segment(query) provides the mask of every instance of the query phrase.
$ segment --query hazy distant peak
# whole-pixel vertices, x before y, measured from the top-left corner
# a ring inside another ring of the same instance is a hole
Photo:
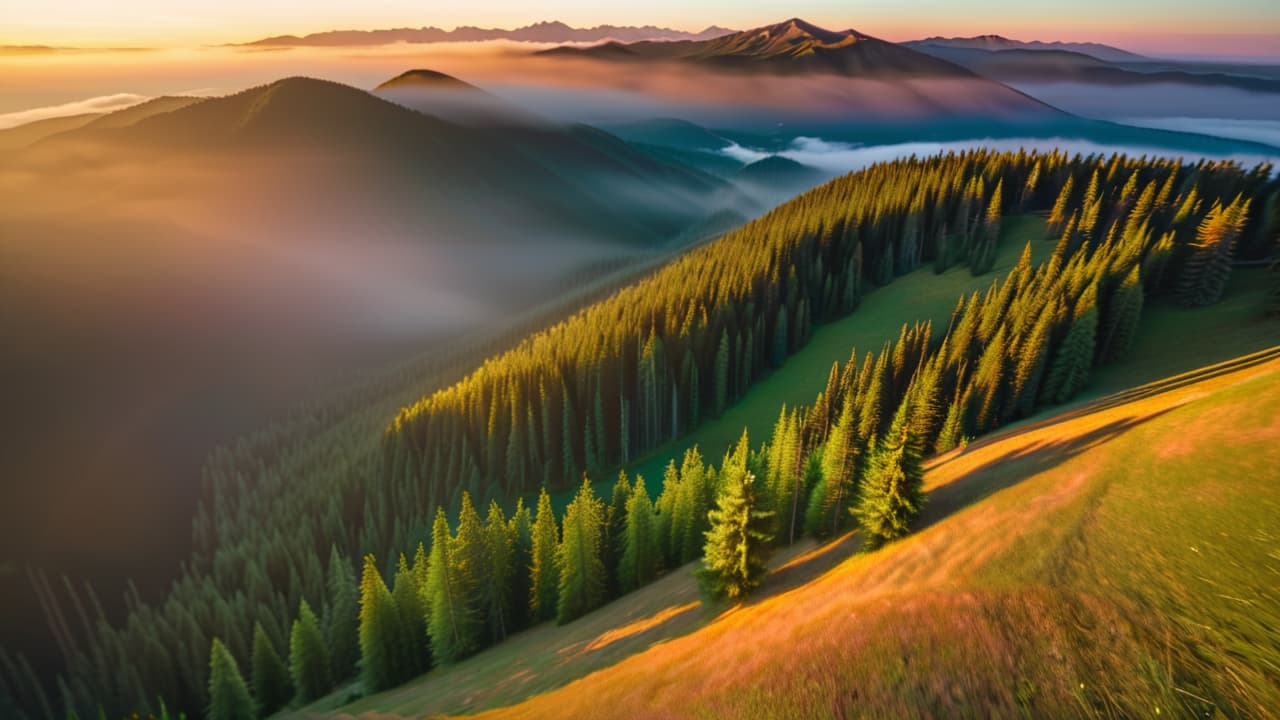
[[[475,86],[444,73],[428,69],[411,69],[378,85],[375,90],[382,90],[396,88],[431,88],[455,90],[471,90],[480,91]]]
[[[912,47],[928,46],[975,50],[999,51],[1008,50],[1033,50],[1042,51],[1049,50],[1068,51],[1089,55],[1095,58],[1108,61],[1135,61],[1147,59],[1145,57],[1116,47],[1091,42],[1031,41],[1022,41],[995,34],[985,34],[969,37],[953,37],[933,36],[922,40],[910,41],[902,44]]]

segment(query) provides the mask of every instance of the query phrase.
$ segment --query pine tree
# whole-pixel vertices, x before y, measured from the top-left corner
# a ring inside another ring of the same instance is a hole
[[[457,529],[449,547],[449,554],[451,566],[451,588],[456,593],[455,602],[466,611],[459,616],[467,621],[458,625],[460,632],[460,645],[455,648],[454,659],[472,654],[482,648],[487,619],[482,583],[490,573],[488,549],[485,540],[483,525],[468,493],[464,492],[462,496]]]
[[[1077,302],[1072,323],[1054,358],[1042,393],[1045,400],[1054,403],[1063,403],[1069,400],[1087,384],[1093,363],[1098,321],[1096,298],[1096,285],[1091,285]]]
[[[306,703],[321,697],[332,688],[328,654],[318,619],[304,598],[300,603],[298,618],[293,622],[290,638],[290,669],[298,701]]]
[[[661,563],[660,551],[655,532],[655,519],[653,507],[642,477],[638,477],[630,493],[626,511],[623,550],[618,570],[620,587],[624,593],[632,591],[652,581],[656,576]]]
[[[706,533],[703,566],[697,574],[700,587],[709,598],[740,600],[759,586],[767,570],[767,561],[771,550],[773,517],[773,512],[764,509],[755,486],[755,476],[745,472],[730,472],[716,502],[716,508],[709,513],[711,527]]]
[[[540,494],[532,533],[531,584],[530,610],[535,622],[549,619],[555,616],[557,603],[560,570],[557,564],[557,553],[559,545],[559,533],[548,494],[544,485]]]
[[[944,453],[958,447],[965,437],[965,430],[963,422],[963,411],[965,404],[962,398],[957,398],[950,404],[937,440],[935,444],[935,452]]]
[[[1122,357],[1127,351],[1135,338],[1143,309],[1144,295],[1139,266],[1135,265],[1114,293],[1107,308],[1107,313],[1100,336],[1099,358],[1104,362],[1114,361]]]
[[[219,638],[214,638],[211,648],[210,657],[208,689],[210,701],[207,713],[208,720],[255,720],[258,716],[256,707],[234,657]]]
[[[400,670],[397,679],[401,681],[422,673],[428,669],[429,654],[428,649],[427,615],[417,577],[410,568],[402,553],[399,558],[391,592],[399,623],[397,642],[401,648]]]
[[[918,515],[924,503],[922,458],[918,438],[913,432],[905,403],[896,416],[884,439],[872,453],[862,487],[860,502],[853,512],[871,547],[900,538],[909,532],[911,524]]]
[[[387,587],[378,569],[373,554],[365,555],[360,587],[360,607],[358,636],[361,653],[360,665],[362,681],[368,690],[376,691],[397,685],[402,679],[402,667],[405,643],[409,640],[393,595]]]
[[[684,564],[692,561],[701,555],[705,531],[707,527],[707,513],[711,494],[709,470],[703,461],[698,446],[686,450],[680,470],[681,479],[678,498],[682,511],[687,517],[687,522],[682,523],[683,536],[678,542],[679,563]]]
[[[464,657],[476,649],[480,623],[474,608],[467,603],[468,597],[459,576],[454,543],[443,507],[438,510],[433,525],[431,550],[428,559],[427,581],[424,604],[430,608],[428,630],[433,656],[440,663],[452,663]]]
[[[1050,234],[1061,233],[1069,216],[1068,211],[1074,187],[1074,177],[1069,176],[1061,189],[1048,218],[1048,229]]]
[[[359,613],[357,583],[350,563],[338,551],[337,546],[331,546],[327,578],[329,602],[327,610],[325,627],[334,679],[344,679],[354,675],[359,657],[358,635]]]
[[[1225,207],[1215,204],[1199,225],[1191,256],[1187,261],[1178,282],[1178,301],[1185,306],[1193,307],[1210,305],[1220,300],[1230,277],[1236,244],[1243,228],[1247,202],[1242,205],[1240,199]]]
[[[257,702],[258,708],[264,716],[270,715],[287,704],[293,696],[294,692],[289,671],[260,623],[255,624],[251,665],[251,675],[253,695]]]
[[[511,536],[513,540],[512,570],[513,576],[509,596],[509,605],[513,619],[513,626],[518,629],[526,626],[530,620],[529,601],[532,589],[530,571],[532,560],[532,520],[530,511],[521,497],[517,502],[516,510],[509,521]]]
[[[844,503],[852,489],[858,441],[851,402],[845,402],[840,416],[829,437],[822,454],[822,494],[814,496],[818,504],[814,515],[811,519],[810,532],[819,537],[829,537],[839,531],[840,521],[844,515]]]
[[[619,581],[619,565],[623,554],[627,507],[631,491],[631,484],[624,471],[620,471],[612,490],[611,500],[606,512],[605,536],[603,542],[603,562],[607,578],[607,593],[611,598],[621,593]]]
[[[729,402],[729,339],[727,329],[722,332],[720,341],[715,355],[713,368],[714,412],[716,417],[722,415]]]
[[[481,578],[481,602],[487,616],[492,636],[495,641],[501,641],[505,639],[512,625],[508,593],[514,574],[513,560],[514,542],[504,513],[495,499],[490,505],[484,527],[484,542],[487,555],[487,572]]]
[[[557,561],[560,571],[556,617],[557,623],[564,624],[600,606],[604,599],[605,579],[600,550],[603,521],[603,504],[595,496],[589,481],[585,477],[578,493],[566,509],[563,521],[562,539],[557,554]]]
[[[991,270],[996,259],[1001,221],[1001,216],[1003,188],[1003,179],[999,180],[987,206],[980,238],[970,260],[971,275],[978,276]]]
[[[1025,417],[1031,414],[1035,406],[1048,356],[1051,331],[1055,313],[1052,305],[1042,310],[1030,335],[1020,346],[1013,377],[1010,404],[1011,412],[1009,416]]]

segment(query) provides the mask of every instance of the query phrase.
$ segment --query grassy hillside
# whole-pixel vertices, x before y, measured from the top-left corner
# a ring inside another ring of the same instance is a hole
[[[530,700],[483,717],[781,717],[925,715],[966,716],[1170,716],[1265,716],[1280,700],[1273,673],[1280,660],[1274,636],[1280,613],[1274,578],[1280,570],[1280,495],[1266,470],[1280,461],[1280,352],[1273,350],[1248,361],[1195,373],[1130,396],[1125,401],[1008,433],[932,461],[927,478],[930,502],[918,534],[878,552],[850,556],[858,538],[778,559],[779,567],[755,600],[710,619],[694,604],[691,581],[682,571],[564,629],[542,628],[397,691],[362,700],[342,711],[411,714],[476,711],[527,694]],[[568,675],[608,667],[554,692],[535,694]]]

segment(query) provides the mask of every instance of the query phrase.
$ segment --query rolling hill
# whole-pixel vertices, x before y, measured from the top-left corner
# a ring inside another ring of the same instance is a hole
[[[515,128],[519,127],[538,126],[547,129],[558,129],[547,119],[541,118],[478,87],[447,74],[427,69],[412,69],[381,83],[373,91],[374,95],[435,117],[463,125]]]

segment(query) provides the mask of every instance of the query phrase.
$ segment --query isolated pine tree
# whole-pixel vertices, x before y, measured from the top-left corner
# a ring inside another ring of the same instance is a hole
[[[535,622],[554,618],[556,611],[560,573],[557,563],[557,553],[559,545],[559,532],[548,494],[544,486],[539,497],[536,516],[532,529],[531,576],[531,589],[530,604],[531,614]]]
[[[888,432],[872,453],[863,482],[859,505],[852,511],[871,548],[906,535],[924,504],[922,459],[918,436],[914,435],[905,405],[897,414]]]
[[[771,551],[773,512],[765,509],[755,486],[755,476],[749,473],[730,472],[709,516],[711,526],[707,533],[702,567],[697,574],[699,584],[705,594],[712,599],[741,599],[759,586],[767,570],[767,561]]]
[[[260,623],[255,624],[251,665],[251,679],[253,694],[258,708],[264,716],[270,715],[287,704],[292,699],[294,692],[289,671]]]
[[[359,656],[358,634],[359,610],[358,586],[350,563],[338,551],[337,546],[331,546],[327,578],[329,605],[326,615],[325,634],[330,653],[333,675],[334,679],[346,679],[355,673]]]
[[[563,522],[562,538],[557,554],[557,564],[560,570],[555,620],[562,625],[601,605],[604,599],[605,578],[600,549],[603,533],[603,504],[594,494],[589,481],[585,477],[578,493],[566,509]]]
[[[207,713],[208,720],[257,720],[257,708],[251,696],[235,659],[220,639],[214,638],[211,645],[208,688],[210,701]]]
[[[293,623],[290,638],[290,669],[298,701],[306,703],[322,696],[332,688],[327,650],[318,620],[305,599],[300,601],[299,616]]]
[[[621,592],[629,592],[650,582],[655,578],[661,563],[660,551],[655,531],[655,519],[653,507],[642,477],[638,477],[630,494],[627,507],[622,557],[618,569]]]

